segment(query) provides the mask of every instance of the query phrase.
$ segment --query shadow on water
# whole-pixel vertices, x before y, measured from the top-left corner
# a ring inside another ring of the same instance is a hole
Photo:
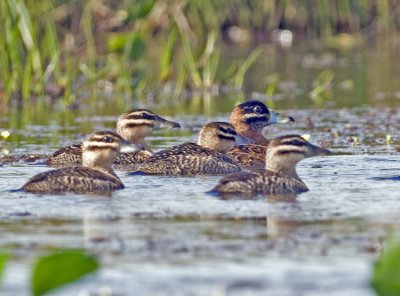
[[[371,179],[379,181],[400,181],[400,176],[388,176],[386,177],[375,177],[371,178]]]

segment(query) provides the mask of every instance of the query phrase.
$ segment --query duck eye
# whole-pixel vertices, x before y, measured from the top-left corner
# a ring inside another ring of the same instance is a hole
[[[303,146],[306,144],[302,141],[298,140],[293,140],[291,143],[291,145],[298,146]]]
[[[103,142],[109,143],[113,142],[113,139],[110,137],[106,136],[104,137],[103,138]]]
[[[255,110],[253,111],[259,114],[262,113],[262,108],[259,106],[255,106],[253,110]]]
[[[150,116],[146,113],[141,113],[140,116],[145,119],[148,119],[149,117]]]

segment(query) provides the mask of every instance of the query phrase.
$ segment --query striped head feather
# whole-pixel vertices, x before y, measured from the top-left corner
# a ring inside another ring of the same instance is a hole
[[[124,113],[119,116],[117,123],[117,133],[129,142],[136,143],[141,143],[144,141],[144,137],[150,134],[153,130],[157,130],[163,128],[181,128],[179,123],[167,120],[160,116],[146,109],[136,109]]]
[[[273,171],[291,175],[295,177],[297,176],[295,169],[297,163],[305,158],[321,155],[329,155],[330,151],[312,144],[299,135],[287,135],[272,139],[268,146],[266,156],[266,169]]]
[[[82,166],[104,168],[107,170],[110,170],[112,164],[118,153],[122,150],[125,152],[134,152],[140,150],[141,146],[128,143],[120,136],[116,133],[111,131],[97,131],[88,136],[88,138],[83,142],[82,149]]]
[[[263,137],[262,131],[266,126],[277,123],[281,123],[294,122],[293,117],[283,116],[276,112],[269,109],[265,104],[260,101],[253,100],[251,101],[245,102],[237,105],[232,112],[230,118],[230,123],[235,127],[236,131],[249,138],[255,140],[257,144],[267,144],[268,141]]]
[[[231,124],[224,122],[211,122],[202,127],[199,133],[198,142],[199,145],[204,147],[218,151],[224,153],[228,151],[233,148],[235,144],[242,143],[249,143],[248,139],[237,133],[233,126]]]

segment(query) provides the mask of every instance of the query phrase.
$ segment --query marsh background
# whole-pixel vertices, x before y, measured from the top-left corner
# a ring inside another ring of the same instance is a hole
[[[380,183],[369,178],[395,175],[397,163],[400,87],[400,2],[395,0],[352,0],[219,1],[215,0],[125,1],[2,0],[0,4],[0,114],[2,178],[0,205],[1,228],[0,247],[14,249],[14,264],[6,275],[6,291],[24,295],[28,288],[20,283],[28,271],[27,266],[39,253],[59,247],[82,247],[99,256],[105,267],[100,276],[72,290],[105,282],[121,294],[134,288],[141,294],[166,292],[175,294],[191,292],[190,286],[177,288],[189,279],[202,295],[220,292],[221,285],[231,293],[247,291],[263,293],[266,288],[281,295],[328,292],[341,296],[338,282],[355,295],[370,295],[368,280],[369,271],[383,240],[399,225],[394,219],[400,210],[396,182]],[[184,123],[181,131],[156,132],[149,140],[156,150],[193,139],[202,124],[213,119],[226,120],[235,103],[256,98],[297,119],[296,127],[273,127],[271,132],[311,132],[313,141],[346,155],[325,161],[314,160],[299,168],[312,190],[292,203],[256,201],[225,202],[214,200],[204,194],[216,182],[213,178],[187,179],[145,179],[134,180],[123,177],[129,189],[108,199],[68,196],[64,198],[11,194],[6,190],[18,188],[33,173],[48,169],[38,162],[26,162],[29,154],[45,156],[61,146],[81,141],[85,134],[99,128],[113,128],[118,115],[131,108],[144,107]],[[87,223],[93,219],[95,227],[105,229],[100,237],[87,234]],[[130,270],[136,280],[120,286],[117,279],[125,279],[124,270]],[[264,264],[276,266],[278,276],[263,269]],[[290,273],[303,274],[296,282]],[[149,275],[154,279],[141,282],[143,275]],[[259,268],[254,264],[264,255]],[[316,276],[319,283],[307,281]],[[388,198],[383,201],[378,198],[386,194]]]

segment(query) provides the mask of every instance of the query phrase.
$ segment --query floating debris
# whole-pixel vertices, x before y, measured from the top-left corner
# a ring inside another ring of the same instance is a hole
[[[4,132],[3,130],[0,134],[1,137],[5,140],[10,136],[10,132],[6,130]]]
[[[390,145],[391,141],[391,135],[386,135],[386,144],[389,145]]]
[[[353,135],[352,140],[353,145],[359,145],[360,143],[358,139],[359,138],[354,136]]]

